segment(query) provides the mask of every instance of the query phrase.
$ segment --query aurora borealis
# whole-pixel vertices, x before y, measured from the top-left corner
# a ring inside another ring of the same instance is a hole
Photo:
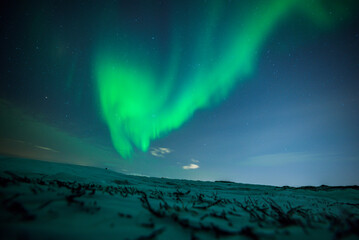
[[[359,83],[356,78],[359,74],[359,15],[359,3],[354,0],[257,0],[251,1],[229,0],[191,0],[37,1],[14,0],[0,2],[0,43],[2,47],[0,83],[0,155],[7,155],[101,167],[121,172],[149,176],[209,180],[226,180],[248,183],[282,185],[359,184],[357,172],[359,165]]]
[[[301,1],[276,0],[262,2],[244,9],[240,2],[212,1],[205,3],[200,1],[168,4],[165,10],[170,17],[157,16],[165,9],[144,3],[145,10],[140,7],[134,11],[145,16],[149,22],[168,22],[165,24],[155,24],[150,33],[140,27],[131,30],[127,37],[111,38],[116,31],[128,32],[112,22],[126,22],[131,16],[124,14],[116,8],[106,21],[106,25],[113,25],[106,30],[109,32],[104,41],[100,43],[95,56],[95,70],[98,87],[99,97],[104,118],[108,125],[114,146],[122,157],[129,158],[135,147],[147,152],[151,140],[156,139],[180,127],[191,118],[196,110],[212,106],[226,98],[237,82],[249,77],[255,71],[258,55],[264,42],[280,21],[285,21],[288,16],[297,12],[311,18],[311,22],[319,27],[324,27],[335,19],[327,13],[325,7],[318,1],[305,2]],[[165,32],[159,41],[155,36],[159,30]],[[183,20],[184,16],[190,21]]]

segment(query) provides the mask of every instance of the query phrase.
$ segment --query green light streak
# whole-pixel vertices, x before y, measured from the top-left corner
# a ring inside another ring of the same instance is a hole
[[[150,36],[155,32],[161,32],[163,27],[153,24],[152,28],[141,28],[137,31],[121,24],[121,15],[119,26],[121,33],[126,33],[120,38],[115,38],[111,32],[117,30],[112,26],[96,52],[94,63],[100,104],[103,117],[109,128],[114,146],[121,156],[125,158],[130,158],[135,146],[143,151],[149,150],[150,141],[165,135],[171,131],[178,128],[192,116],[196,110],[212,106],[222,101],[240,80],[251,75],[254,71],[259,51],[271,32],[279,22],[299,10],[312,19],[320,25],[327,25],[331,19],[318,1],[273,0],[264,1],[260,4],[242,9],[235,3],[230,4],[223,1],[210,1],[207,5],[198,1],[188,6],[172,4],[170,11],[170,18],[161,21],[169,21],[168,37],[160,42]],[[108,25],[113,26],[117,19],[109,17],[110,21]],[[313,8],[316,12],[315,17],[310,13]]]

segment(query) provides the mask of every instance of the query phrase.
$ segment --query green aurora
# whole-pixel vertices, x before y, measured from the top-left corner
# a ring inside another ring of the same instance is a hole
[[[320,28],[331,26],[338,16],[342,17],[346,14],[340,10],[340,6],[330,6],[336,9],[335,14],[329,13],[327,4],[316,1],[272,0],[244,6],[240,2],[212,1],[205,3],[201,1],[177,2],[170,2],[165,10],[149,2],[140,5],[132,14],[141,13],[143,17],[137,27],[127,23],[133,17],[128,9],[114,8],[105,13],[101,37],[95,50],[94,65],[100,106],[103,118],[108,125],[114,147],[122,157],[130,159],[135,148],[145,151],[149,149],[151,140],[161,137],[183,125],[197,110],[214,106],[225,99],[238,82],[250,77],[254,72],[258,56],[266,40],[279,24],[293,15],[298,16]]]

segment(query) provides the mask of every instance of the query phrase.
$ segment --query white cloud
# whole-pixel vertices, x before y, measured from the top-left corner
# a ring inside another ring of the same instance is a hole
[[[181,167],[185,170],[196,169],[200,167],[196,164],[191,164],[189,165]]]
[[[153,156],[158,157],[165,157],[163,156],[172,152],[172,150],[171,149],[162,147],[157,147],[159,148],[151,148],[151,151],[150,152]]]
[[[163,153],[170,153],[172,150],[168,148],[159,147],[158,149]]]
[[[200,161],[192,158],[191,161],[195,163],[199,163]]]
[[[58,152],[58,151],[47,147],[36,145],[35,146],[36,148],[48,151],[57,152]]]

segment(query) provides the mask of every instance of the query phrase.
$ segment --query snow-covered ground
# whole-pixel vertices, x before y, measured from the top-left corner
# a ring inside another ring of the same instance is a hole
[[[305,187],[299,188],[252,185],[227,182],[208,182],[145,177],[125,175],[105,169],[13,158],[2,158],[0,162],[0,239],[164,239],[308,239],[359,239],[359,186],[348,187]]]

